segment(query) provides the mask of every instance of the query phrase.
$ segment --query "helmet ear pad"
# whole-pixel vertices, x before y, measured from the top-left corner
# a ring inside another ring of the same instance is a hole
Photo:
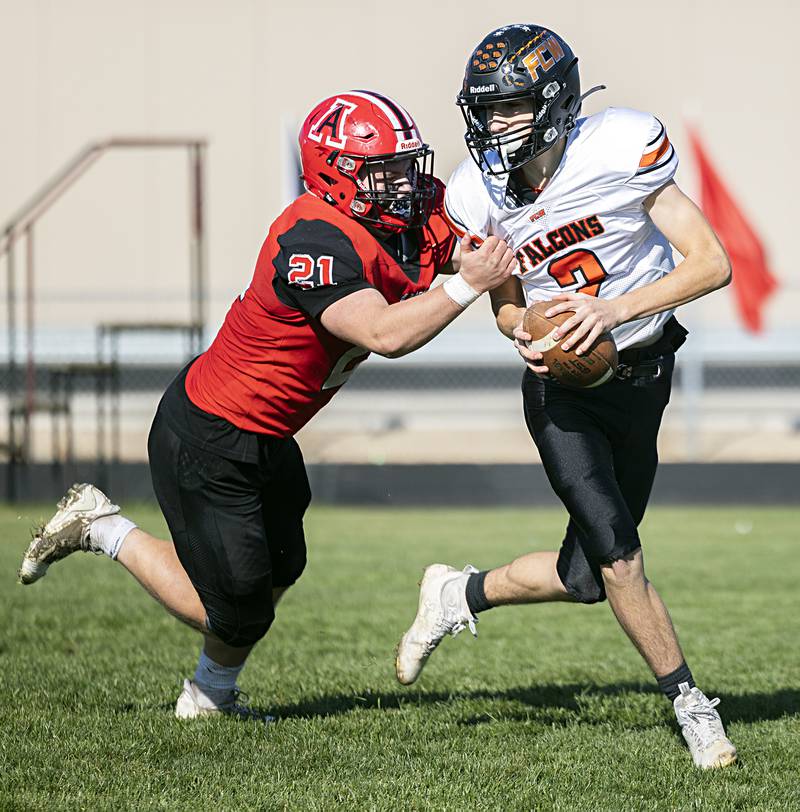
[[[571,130],[580,112],[581,96],[580,81],[577,56],[568,67],[561,82],[561,86],[557,93],[550,118],[555,126],[564,126]]]

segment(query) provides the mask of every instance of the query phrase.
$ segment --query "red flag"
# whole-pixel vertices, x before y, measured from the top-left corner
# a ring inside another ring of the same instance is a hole
[[[712,164],[696,133],[689,127],[688,134],[700,177],[700,207],[723,244],[730,258],[732,267],[732,288],[741,317],[748,329],[758,333],[762,328],[761,310],[765,302],[775,289],[777,284],[767,265],[766,254],[761,241],[738,206]]]

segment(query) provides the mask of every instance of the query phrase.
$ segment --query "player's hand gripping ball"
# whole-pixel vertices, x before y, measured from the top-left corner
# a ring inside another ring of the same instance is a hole
[[[612,335],[607,332],[599,336],[588,351],[579,356],[575,354],[574,348],[564,352],[562,345],[572,331],[558,340],[553,339],[553,331],[572,316],[572,310],[557,314],[551,318],[545,317],[545,312],[552,306],[552,302],[536,302],[525,311],[522,325],[523,330],[531,335],[532,339],[527,345],[532,349],[542,353],[543,357],[542,363],[548,367],[551,375],[562,384],[577,388],[589,388],[598,386],[610,380],[615,374],[618,364],[617,348]]]

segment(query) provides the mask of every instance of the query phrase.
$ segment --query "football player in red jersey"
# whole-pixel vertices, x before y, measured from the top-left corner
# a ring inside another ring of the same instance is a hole
[[[307,116],[299,136],[305,192],[275,220],[259,255],[251,284],[233,304],[212,346],[179,374],[162,398],[150,432],[148,448],[153,485],[174,542],[163,542],[136,528],[102,492],[88,484],[73,486],[27,549],[19,574],[24,584],[41,578],[49,564],[79,549],[107,554],[122,563],[166,609],[206,636],[194,678],[185,681],[174,712],[181,719],[223,712],[246,715],[251,712],[237,702],[237,678],[252,647],[270,629],[278,597],[299,578],[307,560],[302,518],[312,496],[301,454],[293,435],[324,406],[370,352],[397,358],[427,343],[484,292],[503,283],[517,266],[514,255],[502,239],[490,238],[474,249],[468,234],[458,246],[443,215],[444,186],[433,175],[433,151],[423,142],[413,118],[396,101],[372,91],[351,91],[323,100]],[[429,289],[438,273],[451,274],[442,286]]]

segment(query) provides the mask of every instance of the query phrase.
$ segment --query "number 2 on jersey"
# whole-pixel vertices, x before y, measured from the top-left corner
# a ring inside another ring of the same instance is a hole
[[[595,253],[586,249],[576,249],[560,257],[551,263],[547,272],[557,281],[560,287],[565,288],[585,280],[583,285],[576,292],[593,296],[597,296],[602,282],[608,275]]]

